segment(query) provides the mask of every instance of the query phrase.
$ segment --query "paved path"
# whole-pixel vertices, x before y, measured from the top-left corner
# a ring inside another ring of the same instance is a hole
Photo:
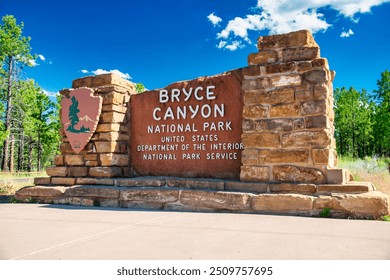
[[[63,206],[35,204],[0,204],[0,259],[117,259],[183,259],[271,259],[390,259],[390,223],[378,221],[348,220],[241,214],[213,213],[198,213],[139,211],[118,209]]]

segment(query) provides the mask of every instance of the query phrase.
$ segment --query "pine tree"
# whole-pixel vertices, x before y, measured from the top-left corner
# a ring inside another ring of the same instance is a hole
[[[77,125],[79,121],[78,113],[81,111],[78,108],[79,103],[75,96],[72,96],[71,100],[72,102],[71,106],[70,106],[68,115],[70,122],[70,124],[67,130],[71,132],[77,133],[79,131],[75,129],[75,125]]]

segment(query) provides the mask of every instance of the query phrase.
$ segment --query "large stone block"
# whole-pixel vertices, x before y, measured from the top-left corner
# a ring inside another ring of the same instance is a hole
[[[243,111],[243,117],[251,119],[252,118],[264,118],[266,117],[268,112],[268,108],[264,106],[259,106],[253,105],[255,106],[244,106]]]
[[[255,211],[277,213],[297,213],[305,211],[311,211],[313,208],[315,197],[307,195],[295,194],[260,194],[252,198],[252,209]]]
[[[224,190],[224,188],[225,182],[221,180],[215,179],[167,179],[166,182],[168,187],[184,188],[189,189],[187,188],[194,189],[209,189],[220,190]]]
[[[307,163],[309,159],[309,150],[305,149],[270,149],[272,150],[268,150],[268,152],[266,156],[266,163]]]
[[[325,83],[329,80],[328,78],[327,71],[323,69],[315,69],[304,73],[303,76],[304,80],[310,83],[316,83],[320,84]]]
[[[259,103],[271,104],[288,103],[294,102],[294,88],[288,87],[290,88],[284,88],[268,91],[261,91],[257,92],[256,96]]]
[[[296,86],[301,84],[302,80],[300,75],[296,74],[287,74],[283,75],[277,76],[272,76],[271,79],[271,83],[272,87],[279,87]]]
[[[330,123],[329,119],[327,115],[321,115],[317,116],[307,116],[305,119],[306,124],[306,128],[313,129],[317,128],[321,128],[325,129],[326,128],[330,128]]]
[[[111,123],[107,124],[98,124],[96,131],[97,132],[118,132],[120,129],[120,124],[116,123]]]
[[[58,155],[55,157],[54,164],[57,166],[63,166],[64,164],[64,156],[62,155]]]
[[[324,164],[330,166],[330,167],[334,167],[337,158],[337,154],[335,150],[331,149],[313,149],[312,152],[314,164]]]
[[[56,176],[63,177],[67,176],[68,172],[68,167],[59,167],[51,166],[46,168],[46,172],[48,176]]]
[[[94,76],[85,77],[77,79],[72,82],[72,86],[73,88],[84,87],[89,87],[93,88],[96,87],[100,87],[110,85],[114,85],[122,87],[127,88],[132,92],[134,93],[136,92],[135,88],[135,84],[127,80],[122,78],[115,74],[111,73],[106,73],[108,74],[105,74]]]
[[[370,182],[347,182],[349,183],[341,184],[332,184],[318,185],[318,192],[321,193],[365,193],[370,192],[375,190],[375,189],[374,185]]]
[[[244,77],[246,76],[250,77],[259,76],[261,72],[260,71],[260,67],[256,66],[250,66],[248,67],[242,68],[242,73]]]
[[[120,200],[123,201],[136,201],[155,202],[159,203],[174,202],[178,200],[179,196],[179,190],[160,190],[140,189],[124,189],[120,191]]]
[[[282,134],[281,139],[281,143],[283,147],[302,147],[315,146],[325,148],[329,147],[331,143],[331,136],[328,131],[322,130],[324,131],[306,131],[286,133]]]
[[[118,179],[116,180],[116,184],[117,186],[128,187],[161,187],[165,185],[166,184],[166,180],[162,178],[156,177],[136,177],[134,178],[122,179]]]
[[[95,186],[73,186],[75,187],[71,187],[66,190],[65,195],[69,197],[86,197],[91,198],[89,197],[108,199],[117,199],[119,198],[120,188],[116,187],[102,186],[103,187]]]
[[[51,179],[51,183],[52,185],[63,186],[70,186],[75,184],[76,180],[76,178],[72,178],[66,177],[68,178],[62,177],[52,177]]]
[[[206,192],[185,190],[180,192],[180,202],[184,205],[189,207],[194,208],[221,210],[226,210],[245,211],[250,209],[250,195],[242,193],[218,192]]]
[[[327,208],[332,211],[341,212],[346,214],[350,216],[359,217],[373,217],[378,218],[384,215],[388,215],[390,213],[389,204],[389,196],[379,192],[374,191],[360,194],[334,194],[330,196],[319,196],[316,200],[314,205],[316,210],[321,210]]]
[[[316,101],[311,100],[313,101],[302,102],[301,105],[301,114],[304,115],[317,115],[326,114],[327,110],[327,104],[326,100],[314,100]]]
[[[121,177],[122,175],[122,169],[119,167],[90,167],[89,172],[89,176],[94,177],[102,178],[117,177]]]
[[[308,194],[313,194],[317,192],[317,186],[314,184],[294,184],[284,183],[280,183],[278,184],[270,184],[269,186],[270,192],[275,193],[289,193]]]
[[[155,202],[141,201],[120,201],[120,207],[124,208],[140,210],[160,210],[164,208],[164,203]]]
[[[103,123],[125,123],[126,121],[126,114],[113,111],[111,112],[103,112],[100,117],[100,122]]]
[[[282,51],[283,62],[296,61],[314,60],[320,57],[320,49],[317,47],[295,47],[293,48],[287,48]]]
[[[98,141],[100,142],[95,142],[95,146],[98,153],[110,153],[119,152],[119,146],[118,142],[102,142]]]
[[[242,136],[242,142],[245,148],[254,148],[273,147],[280,147],[279,133],[256,132],[254,133],[244,133]]]
[[[297,129],[303,129],[304,127],[304,120],[301,118],[281,118],[279,119],[271,119],[267,121],[268,125],[268,129],[274,132],[283,131],[291,131]]]
[[[243,166],[241,167],[240,180],[243,181],[249,181],[253,182],[260,181],[269,181],[270,179],[270,168],[267,166]]]
[[[128,111],[128,107],[122,105],[112,104],[107,104],[102,107],[102,112],[112,112],[112,111],[120,113],[126,113]]]
[[[117,154],[109,153],[99,154],[101,165],[102,166],[128,166],[129,164],[129,156],[126,154]]]
[[[261,51],[259,52],[250,54],[248,57],[248,65],[259,65],[277,62],[278,60],[278,56],[276,51]]]
[[[51,181],[51,178],[49,177],[35,177],[34,180],[34,184],[37,185],[50,185]]]
[[[254,121],[249,119],[244,119],[242,125],[242,131],[250,131],[254,130]]]
[[[295,72],[297,68],[297,64],[294,62],[289,62],[285,63],[281,63],[271,64],[265,65],[265,70],[267,74],[278,74],[291,72]]]
[[[300,107],[299,104],[293,103],[291,104],[275,105],[270,108],[270,117],[292,117],[299,116]]]
[[[293,165],[279,165],[273,167],[273,176],[274,180],[284,182],[285,182],[320,183],[326,182],[326,179],[322,171],[318,169]]]
[[[259,150],[257,149],[253,149],[247,148],[242,151],[242,156],[241,161],[243,165],[257,165],[261,163],[259,160]]]
[[[253,91],[263,89],[269,87],[270,83],[269,78],[267,77],[261,77],[263,78],[249,79],[245,79],[242,83],[242,89],[245,91]]]
[[[300,30],[300,31],[296,31],[285,34],[268,36],[259,37],[258,42],[258,49],[263,50],[280,48],[293,47],[301,46],[312,47],[318,47],[318,46],[309,30]]]
[[[62,197],[65,192],[67,188],[65,187],[58,187],[50,186],[52,187],[40,186],[35,186],[33,187],[25,187],[21,189],[20,189],[16,192],[15,196],[17,199],[21,199],[38,197],[42,197],[55,198]]]
[[[108,186],[110,185],[114,185],[114,181],[113,179],[99,178],[77,178],[76,180],[76,184],[79,185],[104,185]]]
[[[79,166],[84,165],[83,155],[65,155],[65,163],[66,165],[75,166]]]
[[[74,177],[86,177],[88,173],[88,167],[84,167],[79,166],[75,167],[69,167],[69,176]]]
[[[268,191],[269,185],[266,183],[243,182],[231,181],[227,181],[225,184],[225,190],[230,191],[246,192],[257,193],[267,193]]]

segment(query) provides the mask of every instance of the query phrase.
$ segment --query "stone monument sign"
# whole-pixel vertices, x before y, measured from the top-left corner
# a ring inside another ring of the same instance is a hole
[[[334,71],[329,70],[328,60],[320,56],[320,49],[309,31],[303,30],[286,34],[260,37],[258,41],[258,52],[248,55],[248,66],[218,75],[174,83],[164,88],[137,94],[134,84],[113,74],[81,78],[73,81],[72,88],[63,90],[61,140],[61,154],[56,156],[54,165],[47,168],[48,177],[34,179],[36,186],[23,188],[17,192],[16,198],[22,200],[34,199],[41,202],[78,205],[194,211],[220,211],[317,216],[325,209],[330,210],[333,216],[376,217],[389,214],[389,196],[378,192],[371,182],[355,182],[348,170],[337,168],[337,156],[334,135],[333,90]]]

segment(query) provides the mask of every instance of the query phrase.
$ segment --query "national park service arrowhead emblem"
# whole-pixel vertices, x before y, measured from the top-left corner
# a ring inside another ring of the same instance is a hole
[[[93,96],[93,89],[83,87],[70,91],[69,97],[64,97],[61,102],[62,111],[61,114],[61,121],[67,137],[72,148],[77,154],[81,152],[90,140],[97,127],[102,107],[102,97],[98,96]]]

